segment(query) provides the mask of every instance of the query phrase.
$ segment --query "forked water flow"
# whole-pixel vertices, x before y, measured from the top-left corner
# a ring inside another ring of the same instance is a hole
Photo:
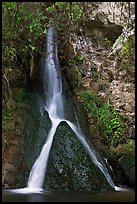
[[[37,193],[42,192],[48,160],[50,151],[55,133],[58,126],[61,121],[66,121],[67,123],[74,132],[76,136],[80,141],[88,153],[92,160],[104,175],[106,179],[112,188],[113,188],[117,191],[124,191],[128,189],[126,189],[115,185],[115,184],[110,174],[109,168],[110,168],[108,165],[95,150],[91,148],[85,138],[86,138],[83,134],[80,128],[75,124],[65,119],[64,114],[64,107],[62,95],[62,85],[61,74],[59,68],[58,53],[57,48],[57,44],[55,41],[55,31],[53,27],[49,27],[48,29],[47,36],[47,51],[46,49],[47,54],[45,59],[44,70],[44,77],[45,81],[44,83],[46,99],[44,106],[49,115],[49,117],[52,123],[52,125],[50,129],[44,145],[39,156],[35,162],[31,170],[29,175],[27,187],[22,189],[16,189],[15,191],[20,193],[21,192],[26,193],[33,192]]]

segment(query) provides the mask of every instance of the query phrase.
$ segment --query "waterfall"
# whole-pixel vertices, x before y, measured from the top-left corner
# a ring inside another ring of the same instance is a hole
[[[46,94],[45,109],[49,114],[49,116],[52,122],[52,126],[49,132],[45,145],[44,145],[40,154],[38,158],[35,162],[30,173],[28,181],[28,188],[30,188],[41,189],[43,185],[45,172],[46,170],[48,159],[49,153],[51,148],[54,135],[57,127],[62,120],[64,114],[63,107],[62,92],[62,88],[61,79],[58,67],[58,60],[57,55],[53,54],[58,52],[57,51],[57,47],[54,41],[55,35],[54,37],[54,32],[52,27],[51,26],[48,30],[47,37],[47,53],[45,61],[44,69],[46,78],[45,77],[43,78],[47,80],[44,82],[45,94]]]
[[[54,44],[54,41],[56,37],[56,35],[55,35],[52,27],[49,27],[47,35],[47,53],[45,61],[44,70],[44,82],[43,80],[44,86],[44,91],[46,95],[45,108],[51,117],[52,118],[63,118],[63,113],[64,113],[63,109],[62,90],[61,73],[60,75],[59,67],[57,51],[57,46],[55,42]]]
[[[92,148],[89,145],[79,126],[80,125],[76,125],[69,121],[65,119],[64,114],[64,106],[62,94],[62,89],[61,74],[59,69],[59,65],[57,51],[57,46],[55,40],[56,37],[54,28],[50,27],[48,28],[47,37],[47,54],[45,58],[44,70],[44,74],[43,78],[44,80],[44,89],[45,97],[44,106],[49,115],[49,117],[52,123],[52,125],[49,131],[47,138],[39,156],[36,160],[30,172],[29,178],[28,180],[28,184],[26,188],[24,188],[23,192],[40,192],[43,188],[44,181],[45,177],[45,174],[48,162],[49,155],[50,151],[53,141],[56,130],[61,121],[66,121],[67,123],[74,132],[95,164],[100,170],[104,175],[109,184],[117,191],[122,191],[126,190],[126,189],[116,186],[110,174],[108,164],[104,162],[106,160],[103,160],[99,154]],[[16,191],[19,192],[21,191]]]

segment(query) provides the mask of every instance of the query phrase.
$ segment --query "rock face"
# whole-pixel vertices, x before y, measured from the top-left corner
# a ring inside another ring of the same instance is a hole
[[[42,148],[45,143],[49,130],[51,126],[51,122],[46,111],[45,111],[43,115],[42,115],[38,112],[36,112],[36,118],[34,117],[32,121],[31,119],[29,126],[26,125],[27,128],[26,128],[24,136],[25,136],[25,138],[22,144],[24,159],[26,167],[26,186],[29,176],[29,174],[33,165],[40,153]]]
[[[18,179],[19,171],[22,171],[22,167],[23,167],[19,149],[17,144],[12,144],[10,141],[8,145],[8,146],[5,147],[5,151],[3,152],[5,152],[4,157],[3,165],[2,186],[6,188],[10,188],[11,187],[16,186],[19,181]]]
[[[117,110],[125,113],[131,122],[135,121],[132,119],[135,115],[135,87],[134,83],[135,71],[134,67],[135,65],[135,54],[132,50],[133,59],[130,59],[130,56],[124,57],[121,59],[119,51],[122,49],[123,43],[127,42],[130,38],[134,38],[134,25],[131,29],[131,32],[127,26],[127,20],[128,16],[127,9],[119,3],[113,2],[101,2],[100,4],[96,4],[97,9],[92,9],[92,4],[89,4],[88,11],[88,20],[84,22],[78,34],[71,34],[71,42],[76,55],[81,55],[83,58],[83,62],[78,67],[81,73],[84,77],[82,79],[83,85],[85,88],[94,89],[95,86],[97,91],[101,94],[103,93],[107,95],[111,96],[112,103]],[[134,22],[134,11],[133,12],[130,16],[128,20]],[[122,11],[126,16],[124,17],[120,15],[121,9],[123,9]],[[97,78],[95,75],[95,67],[98,74]]]
[[[2,165],[2,184],[3,188],[15,188],[26,187],[29,173],[34,162],[36,158],[39,154],[41,147],[45,141],[46,134],[50,126],[50,120],[45,127],[45,120],[48,121],[48,116],[45,112],[44,116],[40,114],[40,110],[37,110],[32,101],[32,92],[24,92],[24,89],[17,89],[15,93],[12,93],[12,97],[8,103],[8,110],[3,113],[6,120],[8,112],[8,121],[4,120],[3,129],[3,143],[2,160],[3,158]],[[35,143],[33,142],[35,137]]]
[[[83,87],[81,90],[90,90],[94,91],[102,98],[106,98],[114,107],[121,115],[125,124],[127,124],[128,128],[124,137],[123,144],[119,144],[122,146],[124,145],[123,150],[127,148],[128,140],[130,138],[134,144],[135,142],[135,87],[135,43],[134,39],[135,35],[134,19],[135,13],[134,7],[134,3],[128,4],[123,4],[119,2],[104,2],[96,3],[87,3],[86,6],[86,20],[82,22],[78,30],[74,33],[70,33],[71,51],[72,55],[70,58],[71,61],[73,56],[74,60],[81,75],[80,80],[79,80]],[[70,83],[73,83],[73,78],[67,74],[67,78]],[[75,94],[78,95],[79,87],[75,86],[74,91]],[[132,180],[129,176],[126,171],[127,179]],[[119,151],[118,148],[113,150],[115,152]],[[125,172],[125,169],[122,164],[122,168]],[[126,153],[123,151],[123,154],[119,158]],[[129,7],[130,5],[130,14],[129,11]],[[72,67],[75,69],[75,66]]]
[[[92,160],[89,156],[85,150],[83,146],[77,138],[77,137],[71,129],[66,122],[61,122],[58,127],[55,134],[53,144],[50,153],[46,175],[45,182],[45,189],[51,191],[83,191],[98,192],[102,191],[113,190],[109,185],[104,177],[104,176],[98,168],[93,162],[92,164]]]

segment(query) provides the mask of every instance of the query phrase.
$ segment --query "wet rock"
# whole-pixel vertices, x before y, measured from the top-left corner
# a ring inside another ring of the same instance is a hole
[[[126,185],[132,188],[136,187],[135,186],[135,141],[132,139],[127,139],[127,142],[124,144],[120,144],[115,148],[111,151],[110,162],[113,168],[114,173],[116,178],[118,182],[124,185]],[[120,170],[117,170],[118,169]]]
[[[130,155],[130,154],[128,155],[123,155],[119,160],[118,164],[120,165],[124,172],[130,182],[133,188],[135,185],[135,159],[134,155]]]
[[[9,104],[8,111],[15,110],[9,114],[8,123],[6,124],[6,128],[3,128],[3,153],[2,157],[3,159],[2,164],[3,168],[2,172],[3,176],[3,187],[6,188],[25,187],[27,184],[28,175],[35,160],[39,153],[44,142],[45,142],[47,133],[51,125],[51,122],[46,111],[41,114],[39,109],[37,110],[33,104],[31,96],[31,92],[26,94],[22,94],[22,90],[16,90],[16,94],[11,97],[16,99],[13,104],[10,100]],[[19,99],[23,96],[23,100]]]
[[[24,122],[26,127],[23,134],[24,138],[23,142],[22,143],[22,148],[25,165],[26,171],[26,175],[25,180],[27,184],[28,177],[32,167],[35,161],[39,155],[42,148],[45,143],[49,130],[51,126],[51,122],[49,118],[48,114],[46,111],[41,114],[34,109],[32,110],[31,108],[31,116],[29,115],[27,115],[26,119]]]
[[[101,191],[112,190],[112,189],[106,181],[104,177],[98,168],[92,161],[85,148],[71,129],[66,122],[61,122],[58,127],[55,134],[53,144],[50,153],[49,157],[48,164],[45,181],[45,189],[47,190],[54,191],[58,190],[59,191],[84,191],[97,192]]]

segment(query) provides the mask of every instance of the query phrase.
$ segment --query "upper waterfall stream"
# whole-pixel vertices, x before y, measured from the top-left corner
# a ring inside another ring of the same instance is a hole
[[[61,121],[66,121],[67,123],[74,132],[76,136],[84,147],[85,149],[88,153],[94,163],[100,170],[105,177],[110,186],[117,191],[124,191],[125,189],[121,187],[116,186],[114,182],[110,173],[110,168],[103,158],[95,150],[91,148],[86,139],[86,138],[79,127],[75,124],[67,120],[66,120],[64,112],[65,107],[64,106],[62,92],[62,83],[61,74],[59,68],[57,45],[55,41],[55,32],[54,28],[50,27],[48,28],[47,37],[46,56],[45,58],[44,73],[43,77],[44,81],[44,89],[45,98],[44,107],[47,112],[48,112],[50,120],[51,120],[52,124],[44,145],[41,151],[39,156],[36,160],[30,172],[28,183],[26,188],[24,188],[24,192],[38,192],[43,189],[43,185],[45,177],[46,167],[47,169],[48,160],[52,144],[56,130]]]

